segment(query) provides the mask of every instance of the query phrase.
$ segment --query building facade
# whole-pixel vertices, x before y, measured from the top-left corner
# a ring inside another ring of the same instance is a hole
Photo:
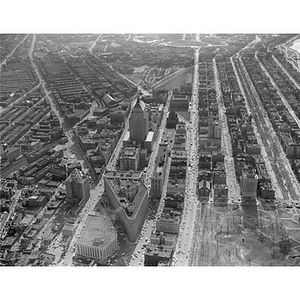
[[[148,209],[149,202],[148,197],[148,191],[146,187],[142,181],[135,179],[127,177],[121,178],[118,175],[114,176],[111,172],[107,172],[104,176],[104,184],[107,195],[110,203],[113,208],[117,218],[119,219],[121,223],[125,233],[130,241],[132,242],[136,241],[144,222]]]
[[[257,195],[258,177],[254,169],[250,168],[245,168],[242,173],[241,180],[241,192],[243,199],[254,199],[258,196]]]
[[[0,157],[1,155],[2,159],[7,159],[8,161],[12,161],[17,158],[17,157],[21,155],[21,147],[16,147],[17,146],[13,147],[8,147],[0,152]]]
[[[180,222],[180,218],[178,215],[174,215],[171,213],[164,213],[157,219],[156,224],[156,230],[159,232],[170,233],[174,234],[178,234],[179,232]]]
[[[120,169],[124,171],[129,170],[137,171],[139,167],[140,153],[140,147],[125,147],[127,148],[123,149],[120,155]]]
[[[130,136],[131,142],[141,143],[143,145],[144,142],[147,136],[149,128],[149,122],[148,111],[146,106],[144,102],[138,98],[136,102],[136,103],[132,109],[131,115],[129,121],[129,126]]]
[[[81,171],[76,168],[75,168],[66,180],[65,182],[66,190],[66,201],[71,204],[77,204],[81,202],[83,200],[85,201],[89,199],[90,195],[90,188],[88,176],[84,175]]]
[[[115,253],[116,253],[119,248],[117,240],[117,233],[112,223],[108,217],[104,216],[89,215],[86,221],[85,226],[82,230],[76,244],[76,255],[84,257],[89,259],[93,259],[101,262],[105,262],[109,258]]]

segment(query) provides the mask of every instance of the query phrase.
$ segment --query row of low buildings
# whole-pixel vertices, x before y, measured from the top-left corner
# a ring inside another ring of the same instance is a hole
[[[15,146],[20,146],[23,154],[24,154],[29,162],[35,161],[38,157],[36,155],[46,143],[52,142],[59,139],[63,137],[63,131],[61,127],[58,119],[56,115],[51,111],[50,114],[45,116],[39,123],[32,127],[30,131],[21,138]]]
[[[134,89],[133,85],[127,83],[123,78],[119,76],[115,79],[116,74],[98,59],[91,57],[86,57],[85,62],[80,58],[66,57],[67,63],[64,63],[63,58],[49,51],[45,57],[37,62],[38,66],[42,71],[43,76],[51,89],[54,97],[59,105],[61,111],[65,117],[66,121],[69,125],[73,125],[83,119],[86,114],[90,112],[91,104],[94,100],[102,107],[109,106],[110,103],[106,103],[107,98],[106,93],[115,98],[122,99],[130,94]],[[75,78],[75,73],[82,79],[81,82]],[[126,90],[120,82],[127,86]]]
[[[13,57],[8,60],[4,64],[1,68],[1,81],[0,92],[1,96],[0,101],[2,107],[5,107],[17,99],[23,94],[28,91],[36,85],[38,81],[34,71],[30,59],[22,59],[15,50]],[[23,45],[19,46],[22,47]]]
[[[68,212],[70,209],[76,215],[85,203],[90,197],[89,177],[81,172],[81,165],[75,163],[65,165],[63,170],[64,178],[51,173],[45,166],[51,160],[53,168],[55,153],[50,156],[44,157],[38,160],[22,170],[23,175],[38,167],[49,172],[45,175],[33,185],[26,185],[22,190],[19,198],[16,203],[14,211],[8,224],[5,232],[5,236],[1,244],[1,248],[6,250],[4,258],[6,264],[23,265],[34,265],[38,258],[28,261],[27,259],[39,246],[39,252],[44,252],[47,256],[47,249],[59,232],[63,232],[67,246],[74,233],[74,226],[71,225],[74,220]],[[55,216],[47,226],[47,230],[43,234],[41,238],[37,239],[37,235],[41,232],[47,222],[55,213]],[[4,195],[9,196],[7,184],[3,190]],[[18,254],[9,259],[11,253]],[[18,240],[20,245],[15,246]],[[69,226],[71,230],[67,231]],[[54,258],[49,263],[53,262]]]
[[[253,129],[252,120],[252,116],[248,114],[245,104],[245,100],[242,95],[238,85],[230,59],[226,58],[227,59],[217,60],[217,65],[221,82],[221,88],[227,115],[227,121],[232,143],[232,149],[235,162],[235,170],[241,189],[241,195],[243,199],[254,199],[259,196],[273,200],[275,193],[265,167],[264,161],[261,158],[258,164],[251,162],[251,157],[254,156],[261,157],[261,149],[258,143]],[[268,180],[261,179],[268,177]]]
[[[278,87],[293,110],[298,118],[300,117],[300,108],[299,101],[300,93],[294,83],[290,80],[288,76],[275,61],[272,57],[271,53],[260,52],[259,57]],[[296,122],[291,115],[287,109],[283,109],[280,114],[281,118],[283,124],[278,125],[273,122],[273,126],[278,128],[278,135],[279,139],[288,158],[300,158],[300,130]]]
[[[199,138],[199,147],[201,151],[218,151],[221,146],[221,128],[218,113],[218,107],[215,88],[213,88],[214,82],[214,72],[213,67],[212,60],[205,60],[200,62],[198,71],[199,75],[199,111],[198,118],[199,122],[198,126]]]
[[[105,41],[97,43],[97,45],[94,51],[103,59],[110,62],[117,70],[121,67],[128,72],[132,73],[134,69],[146,65],[158,68],[167,68],[177,66],[179,67],[192,66],[193,60],[193,49],[188,47],[173,47],[158,45],[152,45],[148,43],[141,43],[137,41],[128,41],[117,39],[117,37],[112,37],[122,47],[115,47]],[[104,53],[103,46],[105,47],[108,53]]]
[[[63,133],[61,128],[57,117],[51,111],[50,115],[47,115],[33,127],[16,143],[12,146],[5,143],[0,145],[1,164],[5,171],[5,167],[9,167],[13,161],[19,158],[23,155],[25,156],[28,163],[31,163],[37,160],[47,153],[50,147],[46,143],[53,142],[62,137]]]
[[[294,119],[292,117],[289,111],[285,106],[276,90],[273,86],[269,79],[261,68],[253,53],[249,52],[243,57],[243,61],[249,73],[251,79],[256,89],[267,114],[274,129],[288,158],[293,159],[298,158],[300,154],[299,140],[300,132],[298,126]],[[276,64],[272,59],[270,62],[265,59],[264,54],[260,54],[259,57],[265,65],[271,76],[276,76],[275,81],[281,91],[285,96],[290,105],[297,115],[298,111],[298,106],[295,94],[295,88],[287,76],[274,65]]]
[[[156,221],[156,231],[151,233],[150,244],[146,246],[144,266],[167,266],[171,264],[171,260],[173,255],[180,227],[182,213],[184,205],[185,180],[186,174],[187,157],[186,132],[186,124],[181,122],[177,122],[175,129],[172,122],[168,122],[170,128],[166,128],[160,144],[158,154],[156,158],[155,173],[151,180],[151,196],[159,198],[162,196],[163,188],[166,187],[166,195],[164,199],[164,206],[163,211]],[[176,116],[173,112],[169,118],[176,120]],[[167,178],[167,170],[169,170]]]
[[[300,75],[298,71],[294,68],[293,64],[292,64],[287,60],[284,52],[280,49],[275,49],[272,51],[272,55],[277,58],[280,62],[288,71],[297,82],[300,83]]]
[[[219,110],[215,90],[212,86],[214,83],[214,77],[212,61],[210,60],[206,60],[199,63],[199,79],[200,83],[199,88],[199,121],[198,125],[199,139],[199,150],[198,163],[199,169],[198,180],[199,178],[198,187],[200,201],[208,201],[210,196],[214,195],[214,201],[215,205],[227,202],[228,190],[226,182],[226,174],[224,164],[224,156],[221,152],[221,125],[219,119]]]
[[[53,150],[49,150],[48,148],[42,149],[37,153],[39,154],[35,161],[33,161],[29,164],[23,167],[17,171],[15,176],[18,182],[23,185],[30,185],[36,183],[41,180],[45,175],[49,180],[53,179],[58,181],[66,179],[66,173],[65,166],[62,161],[62,151],[57,152]]]
[[[221,128],[219,119],[218,114],[218,108],[216,100],[216,93],[214,89],[208,88],[204,88],[199,89],[199,126],[198,124],[199,131],[199,146],[200,150],[205,151],[216,151],[220,150],[221,144]]]
[[[49,104],[46,100],[42,100],[38,104],[28,108],[21,105],[13,110],[13,115],[17,116],[15,122],[11,119],[7,121],[0,121],[1,142],[6,143],[10,146],[13,146],[17,141],[21,139],[21,137],[31,130],[34,125],[36,124],[50,112],[51,108]]]
[[[33,248],[33,242],[39,232],[45,224],[46,220],[38,216],[44,206],[49,202],[51,196],[54,192],[55,188],[52,188],[51,193],[45,193],[43,189],[38,186],[28,186],[24,188],[19,192],[15,193],[17,186],[17,182],[4,180],[5,185],[2,196],[1,203],[3,203],[4,198],[11,202],[7,209],[10,213],[10,218],[7,220],[6,225],[2,232],[2,237],[0,245],[2,262],[9,265],[22,265],[27,264],[21,260],[24,254],[26,256],[30,255]],[[15,202],[14,207],[12,207],[12,200]],[[9,186],[10,192],[7,190]],[[36,259],[32,259],[31,263]]]
[[[201,201],[208,201],[210,196],[214,194],[214,204],[225,203],[228,198],[228,188],[226,182],[226,174],[224,164],[224,155],[220,152],[212,151],[214,152],[205,152],[203,151],[199,153],[199,182],[198,186],[199,196]]]

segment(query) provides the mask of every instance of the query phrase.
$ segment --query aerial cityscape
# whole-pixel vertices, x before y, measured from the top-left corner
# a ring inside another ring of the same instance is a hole
[[[190,266],[300,266],[300,34],[106,34],[0,34],[0,266]]]

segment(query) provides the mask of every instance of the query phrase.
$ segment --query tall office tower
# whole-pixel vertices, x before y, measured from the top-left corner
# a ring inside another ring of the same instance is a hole
[[[254,169],[253,169],[249,167],[244,169],[243,168],[241,179],[241,191],[243,199],[255,199],[257,195],[258,177]]]
[[[130,138],[131,142],[140,142],[142,145],[147,137],[149,125],[148,122],[148,110],[144,102],[142,101],[138,98],[132,110],[130,118],[129,123]]]
[[[87,200],[90,196],[90,188],[88,176],[84,175],[81,171],[75,168],[65,181],[66,189],[66,199],[67,203],[73,204],[77,204],[81,202],[83,200]]]
[[[166,127],[168,128],[172,128],[175,129],[177,124],[178,124],[179,120],[178,122],[178,117],[176,112],[175,112],[173,108],[172,108],[167,119]]]

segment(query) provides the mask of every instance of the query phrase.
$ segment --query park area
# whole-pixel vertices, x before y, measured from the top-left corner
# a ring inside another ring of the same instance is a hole
[[[199,204],[198,211],[198,217],[196,220],[193,241],[192,251],[190,256],[189,265],[195,266],[269,266],[300,265],[300,225],[299,221],[300,213],[300,209],[295,208],[289,209],[281,207],[271,211],[265,211],[262,205],[257,205],[253,203],[241,204],[238,209],[231,206],[213,206],[213,204]]]

